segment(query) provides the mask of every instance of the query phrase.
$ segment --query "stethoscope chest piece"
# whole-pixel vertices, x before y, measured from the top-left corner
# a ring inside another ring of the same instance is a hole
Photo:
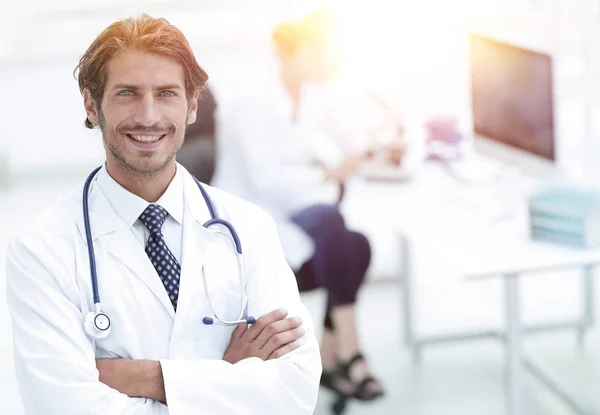
[[[111,323],[110,319],[108,315],[98,310],[94,310],[96,311],[91,311],[87,314],[85,319],[84,326],[86,333],[91,337],[96,340],[101,340],[107,338],[110,333],[111,329]]]

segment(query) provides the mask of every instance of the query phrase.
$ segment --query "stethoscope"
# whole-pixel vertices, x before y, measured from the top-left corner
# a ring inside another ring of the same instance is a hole
[[[86,241],[88,250],[94,305],[94,310],[88,313],[84,321],[84,328],[88,335],[96,340],[105,339],[111,331],[111,321],[108,315],[101,310],[100,298],[98,287],[96,263],[90,224],[88,198],[89,200],[89,189],[93,178],[102,166],[93,171],[88,177],[83,188],[83,211]],[[255,318],[250,316],[243,318],[246,301],[246,293],[244,287],[244,278],[242,262],[242,249],[240,240],[234,227],[227,221],[217,217],[214,205],[210,197],[199,181],[195,177],[194,179],[201,192],[212,218],[202,225],[207,229],[213,225],[222,225],[227,228],[235,246],[241,292],[240,315],[238,319],[231,321],[221,318],[214,308],[208,287],[204,264],[202,268],[202,278],[206,295],[214,318],[204,317],[202,322],[206,325],[234,326],[243,323],[254,324]]]

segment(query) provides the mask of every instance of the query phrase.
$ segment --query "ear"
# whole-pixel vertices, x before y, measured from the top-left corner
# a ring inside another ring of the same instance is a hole
[[[187,124],[191,124],[195,122],[197,118],[198,99],[199,97],[200,92],[198,89],[194,94],[190,100],[188,107],[188,111]]]
[[[99,119],[99,115],[98,109],[96,103],[92,98],[89,89],[85,88],[83,92],[84,103],[84,107],[87,115],[88,120],[95,126],[98,125]]]

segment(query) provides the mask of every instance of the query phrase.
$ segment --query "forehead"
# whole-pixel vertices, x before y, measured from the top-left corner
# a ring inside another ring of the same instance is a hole
[[[182,66],[175,61],[162,55],[134,50],[128,50],[117,53],[111,60],[108,65],[108,76],[106,82],[107,89],[116,84],[126,84],[135,85],[148,88],[169,84],[176,84],[184,88],[184,71]]]

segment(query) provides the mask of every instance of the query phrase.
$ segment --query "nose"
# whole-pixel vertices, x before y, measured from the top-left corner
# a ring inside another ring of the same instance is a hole
[[[142,125],[149,127],[155,125],[161,121],[161,116],[159,111],[158,104],[155,99],[151,94],[144,95],[138,100],[134,117],[133,121]]]

